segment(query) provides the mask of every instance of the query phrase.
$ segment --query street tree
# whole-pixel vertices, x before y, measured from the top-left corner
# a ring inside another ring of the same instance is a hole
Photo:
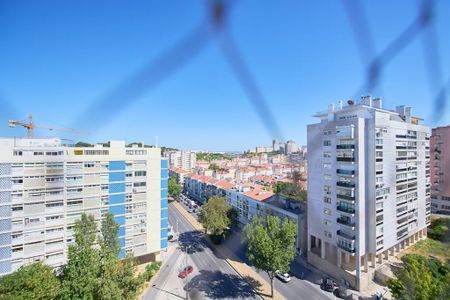
[[[286,218],[283,222],[276,216],[270,216],[266,218],[258,217],[254,217],[250,223],[245,226],[243,242],[247,242],[247,256],[250,262],[259,270],[265,271],[270,279],[271,283],[271,297],[273,297],[274,289],[274,278],[277,270],[283,272],[287,272],[295,256],[295,248],[297,227],[295,223]]]
[[[74,231],[75,243],[69,246],[68,255],[68,262],[62,269],[61,282],[61,299],[95,299],[95,297],[100,268],[100,258],[99,251],[93,247],[96,240],[96,235],[97,231],[94,217],[91,215],[82,214],[80,219],[76,221]]]
[[[433,258],[430,259],[416,254],[412,254],[402,257],[403,267],[393,275],[395,275],[393,279],[389,280],[388,286],[392,294],[395,299],[410,300],[443,299],[449,299],[450,291],[450,270],[438,260]]]
[[[182,191],[182,187],[179,183],[178,185],[175,175],[173,175],[169,181],[168,184],[168,194],[174,198],[178,198],[180,195]]]
[[[205,230],[205,233],[209,233],[213,236],[218,237],[222,237],[228,227],[230,226],[231,222],[229,216],[229,211],[231,210],[231,206],[227,203],[225,197],[212,196],[202,208],[199,215],[199,220],[202,224]]]
[[[34,299],[39,300],[54,299],[58,296],[59,292],[60,283],[58,279],[55,275],[52,267],[41,262],[37,262],[29,265],[23,266],[13,273],[0,278],[0,298],[5,299]]]
[[[97,294],[96,299],[121,299],[121,291],[118,284],[119,276],[119,258],[120,246],[118,237],[119,225],[115,222],[113,214],[108,213],[101,223],[101,237],[99,237],[98,242],[100,246],[100,274],[98,280]]]

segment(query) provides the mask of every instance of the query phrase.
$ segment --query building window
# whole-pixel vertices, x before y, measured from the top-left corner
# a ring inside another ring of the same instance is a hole
[[[331,152],[330,151],[326,151],[323,153],[323,157],[326,158],[331,158]]]
[[[332,145],[331,140],[324,140],[323,142],[323,146],[331,146]]]
[[[328,231],[324,231],[324,233],[325,237],[332,238],[332,234],[329,232]]]
[[[332,214],[332,210],[328,208],[324,208],[324,213],[327,215],[331,215]]]
[[[330,204],[331,202],[331,197],[325,196],[324,198],[324,202]]]

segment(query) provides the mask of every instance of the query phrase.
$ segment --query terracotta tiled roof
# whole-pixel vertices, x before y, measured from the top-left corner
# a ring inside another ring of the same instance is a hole
[[[248,191],[243,193],[243,194],[248,197],[260,202],[264,201],[268,199],[274,195],[272,192],[261,190],[252,190]]]

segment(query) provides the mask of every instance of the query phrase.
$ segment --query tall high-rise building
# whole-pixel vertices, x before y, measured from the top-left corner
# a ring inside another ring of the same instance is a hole
[[[168,154],[169,166],[171,167],[180,168],[189,172],[193,171],[192,170],[196,165],[196,153],[191,151],[186,151],[180,150],[182,151],[171,152]]]
[[[383,109],[381,99],[374,99],[363,96],[360,103],[348,102],[349,106],[343,106],[341,101],[336,109],[332,104],[328,110],[315,114],[321,121],[308,127],[308,261],[335,277],[345,280],[352,286],[360,290],[364,289],[372,278],[377,265],[416,241],[426,237],[426,229],[430,221],[430,194],[429,147],[430,129],[418,124],[421,119],[412,117],[410,107],[400,106],[394,111]]]
[[[111,141],[109,147],[97,146],[84,148],[63,146],[60,139],[23,138],[25,139],[0,139],[0,275],[9,274],[25,264],[37,261],[43,261],[52,266],[59,267],[67,261],[68,245],[74,242],[74,223],[84,213],[93,215],[99,227],[102,218],[108,213],[112,213],[119,225],[120,257],[124,257],[128,253],[132,253],[136,256],[150,255],[156,257],[162,249],[167,248],[168,217],[167,202],[167,160],[161,160],[160,148],[126,147],[124,141]]]
[[[295,153],[299,151],[299,147],[297,145],[295,141],[290,140],[286,142],[286,155],[291,155],[289,154]]]
[[[430,140],[431,152],[431,161],[430,165],[432,190],[432,212],[442,214],[450,214],[450,136],[450,126],[440,127],[432,129],[432,135]]]

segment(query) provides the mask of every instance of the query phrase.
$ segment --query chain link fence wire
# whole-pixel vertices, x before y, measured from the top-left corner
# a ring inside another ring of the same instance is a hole
[[[214,39],[221,50],[225,61],[231,69],[232,73],[243,89],[253,109],[270,135],[274,139],[284,140],[283,133],[269,104],[253,76],[227,27],[228,17],[237,1],[213,0],[206,0],[207,14],[205,20],[193,29],[175,45],[165,51],[147,65],[109,91],[105,96],[92,102],[76,120],[72,127],[80,128],[88,124],[90,128],[98,130],[117,115],[129,105],[137,101],[141,96],[157,86],[199,55],[209,42]],[[421,35],[424,60],[427,68],[427,75],[430,88],[432,93],[436,93],[433,118],[438,121],[442,116],[450,87],[450,78],[444,83],[442,79],[442,72],[438,41],[434,25],[436,17],[435,12],[435,0],[424,0],[419,4],[417,16],[406,26],[403,31],[380,52],[376,51],[373,37],[362,4],[359,0],[342,0],[343,7],[352,30],[361,60],[366,67],[366,76],[365,80],[355,95],[369,94],[373,92],[375,88],[380,88],[384,70],[402,51],[417,38]],[[5,101],[0,98],[0,104],[9,107]]]
[[[370,93],[381,84],[381,78],[384,70],[389,64],[396,57],[410,44],[417,38],[422,37],[422,45],[424,58],[427,69],[429,86],[432,94],[436,94],[434,102],[434,111],[433,118],[435,122],[440,120],[445,107],[449,84],[443,84],[438,41],[434,25],[436,16],[435,11],[435,1],[431,0],[423,0],[419,6],[417,15],[394,40],[380,52],[373,57],[375,51],[371,32],[360,1],[356,0],[342,0],[343,6],[352,29],[361,56],[365,62],[368,62],[366,80],[356,94]]]

